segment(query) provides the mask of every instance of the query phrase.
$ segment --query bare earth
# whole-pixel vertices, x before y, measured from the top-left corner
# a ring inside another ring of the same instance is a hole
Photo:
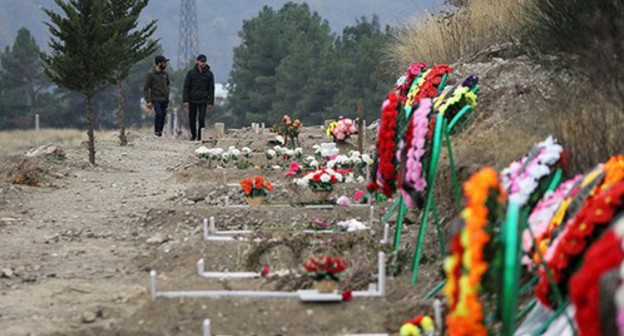
[[[214,333],[234,335],[337,335],[349,332],[397,332],[401,322],[417,314],[429,312],[431,302],[420,304],[419,299],[440,280],[440,254],[433,244],[428,243],[418,286],[411,286],[405,264],[400,267],[403,272],[388,281],[386,298],[356,299],[338,304],[305,304],[293,299],[159,299],[151,303],[148,291],[148,272],[152,269],[158,270],[160,290],[229,289],[295,290],[309,285],[295,280],[282,282],[257,279],[227,281],[197,278],[195,264],[199,258],[206,258],[206,269],[210,271],[257,271],[263,265],[279,268],[296,267],[315,246],[322,246],[328,237],[317,237],[299,241],[304,247],[299,256],[284,246],[277,246],[260,255],[249,254],[254,244],[204,243],[201,234],[201,219],[216,215],[219,228],[248,228],[276,236],[318,218],[331,219],[368,218],[368,208],[313,210],[297,207],[283,208],[235,209],[222,207],[223,196],[232,193],[223,183],[223,169],[209,169],[192,154],[198,143],[167,138],[156,139],[144,132],[133,136],[129,147],[118,147],[112,134],[97,140],[97,167],[87,165],[87,151],[82,148],[65,148],[68,157],[62,161],[41,159],[36,163],[45,170],[43,186],[35,187],[9,184],[3,177],[0,190],[0,335],[199,335],[203,319],[211,319]],[[340,253],[368,265],[372,275],[376,267],[376,252],[384,248],[377,243],[382,236],[378,222],[374,231],[346,237],[331,237],[341,246]],[[307,196],[288,185],[282,172],[260,172],[283,187],[276,188],[271,203],[286,203]],[[219,147],[249,146],[263,153],[268,136],[249,134],[233,134],[234,140],[219,143]],[[403,249],[410,257],[417,225],[408,225]],[[241,176],[252,176],[255,172],[228,168],[227,182],[236,183]],[[307,154],[318,139],[309,139],[304,142]],[[427,242],[435,242],[435,231],[431,227]],[[233,204],[242,204],[242,197],[232,196]],[[358,186],[342,188],[350,195]],[[18,159],[2,158],[5,164]],[[377,220],[383,210],[377,209]]]

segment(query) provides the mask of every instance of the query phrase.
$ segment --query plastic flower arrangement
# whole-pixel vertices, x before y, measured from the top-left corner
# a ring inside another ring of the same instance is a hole
[[[578,175],[560,184],[555,191],[547,192],[532,211],[528,219],[528,225],[531,230],[530,232],[528,228],[524,230],[522,240],[522,247],[527,256],[523,256],[522,263],[531,269],[535,265],[539,264],[539,256],[534,252],[533,235],[538,242],[543,242],[547,235],[553,231],[549,227],[554,216],[562,203],[573,191],[580,183],[583,176]],[[545,248],[541,251],[545,252]]]
[[[399,99],[396,93],[392,92],[387,97],[382,106],[382,114],[376,146],[377,154],[376,164],[371,171],[371,183],[366,187],[371,193],[380,189],[383,194],[387,197],[392,197],[396,189],[396,151],[397,121],[399,105]]]
[[[331,123],[330,124],[326,132],[328,137],[332,138],[338,142],[343,141],[347,139],[352,135],[358,134],[358,130],[356,124],[354,120],[347,118],[340,117],[339,120]]]
[[[424,98],[420,102],[409,120],[406,133],[404,137],[401,141],[397,153],[401,165],[398,188],[408,207],[412,208],[418,203],[417,200],[426,189],[427,185],[426,174],[424,163],[427,141],[426,137],[429,124],[428,119],[431,112],[432,105],[430,99]]]
[[[436,96],[433,100],[434,109],[443,115],[450,121],[463,107],[468,106],[477,107],[477,95],[473,92],[478,83],[478,78],[471,75],[459,83],[451,87],[447,87],[440,95]]]
[[[316,170],[308,173],[301,179],[295,179],[295,183],[301,187],[307,187],[311,190],[315,192],[329,192],[333,191],[334,185],[339,182],[343,182],[343,176],[332,169],[323,169]]]
[[[423,315],[419,315],[408,321],[405,321],[400,329],[400,336],[433,336],[435,332],[435,327],[433,319],[429,316]]]
[[[329,159],[339,154],[340,150],[337,148],[335,143],[322,143],[318,148],[318,155],[319,155],[323,158]],[[315,153],[316,155],[316,150]]]
[[[510,202],[523,206],[527,204],[531,207],[541,196],[537,193],[539,184],[542,179],[548,176],[553,172],[552,168],[560,160],[563,149],[551,135],[545,140],[538,144],[527,154],[521,159],[512,163],[501,172],[501,177],[502,183],[508,192]]]
[[[624,259],[623,243],[624,229],[624,221],[618,220],[612,229],[607,231],[595,242],[591,246],[585,254],[582,267],[574,274],[569,283],[571,301],[576,308],[575,317],[581,335],[607,335],[613,333],[608,333],[603,330],[601,325],[600,284],[602,276],[606,273],[612,270],[617,269],[623,270],[621,266]],[[622,328],[623,319],[621,310],[615,314],[616,323]],[[620,305],[621,296],[618,298],[616,293],[616,298],[615,303]],[[613,305],[613,300],[610,296],[608,305]],[[620,329],[620,334],[624,330]]]
[[[567,294],[569,280],[574,270],[576,270],[582,260],[583,255],[590,244],[605,231],[613,216],[622,209],[622,205],[624,201],[624,156],[614,156],[603,167],[605,174],[601,184],[593,190],[593,195],[589,197],[582,207],[578,214],[569,220],[560,236],[557,243],[553,242],[545,257],[545,263],[558,289],[563,295]],[[550,284],[546,270],[542,267],[539,271],[539,279],[536,289],[536,295],[542,304],[549,307],[558,307]]]
[[[298,145],[298,138],[303,125],[299,119],[292,120],[290,116],[284,115],[279,125],[275,125],[273,128],[277,132],[279,136],[283,140],[280,142],[283,146],[289,139],[294,146]]]
[[[497,172],[491,168],[484,168],[475,174],[465,183],[463,188],[466,205],[460,215],[460,222],[465,225],[452,238],[451,242],[450,255],[444,260],[444,265],[447,281],[443,291],[447,299],[449,313],[446,318],[449,335],[487,335],[487,329],[484,324],[484,315],[483,304],[480,297],[482,293],[496,293],[496,280],[499,270],[490,266],[498,264],[497,258],[503,257],[495,253],[489,253],[485,251],[494,251],[497,243],[495,229],[504,217],[504,211],[506,203],[506,193],[499,181]]]
[[[199,158],[211,160],[217,159],[221,159],[221,157],[224,152],[225,151],[221,148],[213,148],[209,149],[205,146],[201,146],[195,150],[195,153]]]
[[[415,62],[406,70],[405,74],[398,79],[394,90],[398,92],[401,101],[404,103],[406,102],[408,93],[413,83],[413,81],[427,69],[427,64],[420,62]]]
[[[405,101],[405,106],[413,106],[419,102],[422,98],[433,98],[439,93],[438,88],[442,81],[443,76],[451,73],[452,69],[451,67],[445,64],[437,64],[430,69],[425,71],[417,80],[416,85],[412,85],[408,93],[406,103]]]
[[[346,270],[347,266],[347,262],[339,257],[333,256],[322,256],[320,257],[310,257],[308,261],[302,264],[307,273],[307,275],[316,281],[323,280],[339,281],[339,274]]]
[[[583,177],[579,184],[573,187],[563,200],[551,219],[546,231],[540,235],[536,235],[536,242],[533,250],[533,262],[538,266],[543,258],[552,258],[553,251],[556,250],[557,246],[561,241],[562,233],[570,219],[574,218],[583,205],[604,177],[603,165],[599,166]]]
[[[239,183],[246,197],[253,198],[258,197],[262,197],[266,196],[269,192],[273,190],[273,187],[270,182],[266,181],[263,177],[255,176],[252,178],[247,178],[243,180]]]

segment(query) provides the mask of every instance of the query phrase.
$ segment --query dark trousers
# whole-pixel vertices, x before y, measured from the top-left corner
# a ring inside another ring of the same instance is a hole
[[[154,111],[154,130],[155,134],[161,135],[164,127],[166,116],[167,111],[168,103],[167,101],[161,101],[153,100],[152,103]]]
[[[207,103],[189,103],[189,123],[191,135],[191,140],[201,140],[201,136],[198,131],[205,127],[205,118],[207,107]]]

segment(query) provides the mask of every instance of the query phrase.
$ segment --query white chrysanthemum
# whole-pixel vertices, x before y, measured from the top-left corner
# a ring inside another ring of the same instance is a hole
[[[363,162],[362,159],[361,159],[358,157],[354,158],[352,160],[355,165],[358,165],[362,163]]]
[[[335,161],[337,160],[332,160],[328,162],[327,161],[326,167],[332,169],[334,168],[337,162]]]
[[[368,165],[370,165],[372,162],[372,158],[367,154],[363,154],[361,157],[362,161]]]
[[[345,183],[351,183],[355,182],[355,180],[353,174],[349,173],[351,174],[346,175],[345,178]]]
[[[204,146],[201,146],[195,150],[195,154],[198,155],[208,154],[209,153],[209,149]]]
[[[221,157],[221,159],[225,162],[227,162],[229,160],[230,156],[230,154],[228,153],[223,153]]]
[[[294,150],[295,154],[302,155],[303,153],[303,149],[299,147],[298,147]]]
[[[295,153],[295,151],[290,149],[287,149],[283,151],[283,154],[287,156],[288,157],[293,157]]]
[[[306,162],[311,162],[316,160],[314,156],[308,156],[303,160]]]
[[[352,158],[357,158],[361,157],[361,153],[358,151],[351,151],[349,156]]]
[[[237,148],[234,146],[229,146],[228,149],[228,153],[230,153],[235,149]]]
[[[247,147],[244,147],[241,149],[242,153],[246,155],[251,153],[252,151],[251,149]]]
[[[221,156],[224,152],[225,151],[221,148],[214,148],[212,152],[213,155],[216,156]]]
[[[235,148],[230,151],[230,155],[233,157],[238,157],[240,154],[240,150],[239,150]]]
[[[330,182],[331,178],[331,176],[329,174],[325,173],[323,174],[322,174],[320,178],[321,182],[328,183],[326,182]]]
[[[285,141],[284,139],[281,135],[277,135],[276,138],[277,141],[283,145],[284,143],[285,145]]]
[[[266,155],[268,159],[271,159],[275,157],[276,155],[276,151],[275,151],[271,149],[270,149],[266,151]]]
[[[358,176],[357,181],[359,183],[364,183],[365,181],[365,180],[364,176]]]
[[[308,164],[312,167],[317,168],[319,167],[319,162],[315,160],[312,161]]]
[[[281,166],[277,165],[273,165],[272,168],[274,170],[281,170],[282,168]]]

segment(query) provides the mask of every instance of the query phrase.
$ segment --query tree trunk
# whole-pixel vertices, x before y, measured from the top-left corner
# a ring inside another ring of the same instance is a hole
[[[88,130],[87,131],[88,139],[89,161],[92,165],[95,165],[95,152],[94,129],[94,125],[95,123],[92,102],[93,97],[93,93],[91,93],[86,95],[86,117]]]
[[[118,81],[118,114],[119,136],[119,146],[126,146],[128,142],[127,141],[126,133],[125,128],[125,106],[124,93],[123,80]]]

